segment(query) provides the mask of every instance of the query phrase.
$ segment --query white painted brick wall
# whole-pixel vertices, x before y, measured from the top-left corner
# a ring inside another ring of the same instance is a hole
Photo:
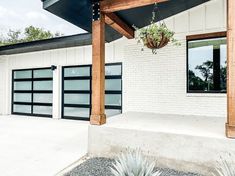
[[[157,55],[153,55],[150,50],[146,49],[141,53],[141,47],[137,45],[135,40],[120,39],[106,45],[106,62],[123,62],[123,108],[124,112],[129,111],[137,111],[161,113],[198,115],[217,116],[226,116],[226,94],[186,94],[186,36],[192,34],[198,34],[212,32],[222,31],[226,30],[226,5],[225,0],[211,0],[209,2],[184,12],[165,20],[169,28],[176,32],[176,38],[180,40],[181,46],[174,46],[170,45],[158,51]],[[7,56],[9,64],[5,77],[8,81],[7,89],[11,91],[11,69],[25,68],[47,67],[53,64],[58,66],[71,65],[91,64],[92,56],[91,46],[85,46],[83,47],[77,47],[36,52]],[[10,114],[10,102],[11,92],[0,88],[0,96],[7,95],[4,101],[0,101],[1,108],[3,103],[7,103],[8,107],[3,110],[0,109],[0,113],[6,111]],[[4,84],[4,80],[0,78],[0,85]],[[4,69],[0,69],[0,75],[3,75]]]
[[[176,32],[176,37],[181,41],[181,46],[174,46],[170,45],[158,51],[157,55],[154,55],[147,49],[140,53],[141,47],[137,46],[135,41],[128,41],[124,51],[124,55],[125,59],[123,64],[124,68],[124,93],[124,111],[137,111],[163,113],[193,115],[218,116],[226,116],[226,94],[186,94],[186,35],[222,31],[226,31],[226,4],[224,0],[214,0],[207,3],[187,11],[165,20],[168,26],[169,27]]]

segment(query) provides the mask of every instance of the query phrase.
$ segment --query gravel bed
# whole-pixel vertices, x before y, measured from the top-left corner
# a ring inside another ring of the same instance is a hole
[[[63,176],[113,176],[113,175],[110,171],[110,166],[111,168],[112,164],[114,161],[113,159],[103,158],[93,158],[86,160],[86,161],[78,166],[68,173]],[[177,171],[170,169],[161,169],[162,171],[162,175],[160,176],[200,176],[199,174],[191,173],[186,173]]]

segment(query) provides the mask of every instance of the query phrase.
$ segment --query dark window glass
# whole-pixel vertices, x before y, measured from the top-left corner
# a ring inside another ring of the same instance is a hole
[[[213,39],[208,39],[188,41],[188,71],[187,69],[188,75],[188,92],[226,92],[226,67],[227,69],[226,62],[226,38],[217,38]]]

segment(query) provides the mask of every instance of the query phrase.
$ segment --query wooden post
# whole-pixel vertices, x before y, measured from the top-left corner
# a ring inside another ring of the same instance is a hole
[[[99,8],[99,1],[96,1],[93,5],[93,12],[92,33],[92,110],[90,119],[90,123],[93,125],[101,125],[106,123],[105,106],[105,53],[105,18],[104,14],[100,13]]]
[[[227,116],[226,133],[227,137],[231,138],[235,138],[235,20],[234,22],[235,16],[235,0],[227,0]]]

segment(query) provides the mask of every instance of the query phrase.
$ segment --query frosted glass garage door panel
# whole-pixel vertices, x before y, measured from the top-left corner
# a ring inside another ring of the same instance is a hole
[[[105,97],[105,105],[120,106],[121,106],[121,95],[119,94],[106,94]]]
[[[90,103],[90,95],[88,94],[65,94],[64,99],[64,103],[67,104],[82,104],[89,105]]]
[[[34,81],[34,90],[52,90],[53,88],[53,82],[51,81]]]
[[[32,83],[30,82],[14,82],[14,90],[31,90],[32,88]]]
[[[106,66],[105,67],[105,74],[106,76],[110,76],[117,75],[115,76],[119,75],[122,75],[122,72],[121,65],[108,65]]]
[[[33,106],[33,113],[36,114],[48,115],[52,115],[52,107],[50,106]]]
[[[16,113],[31,113],[31,106],[29,105],[14,105],[13,107],[13,111]]]
[[[121,79],[106,79],[105,82],[105,90],[122,91],[121,90]]]
[[[31,93],[14,93],[14,101],[17,102],[31,102]]]
[[[30,70],[26,70],[28,71],[14,71],[14,78],[17,79],[32,78],[32,71]]]
[[[77,108],[69,107],[65,107],[64,110],[64,116],[76,117],[80,117],[89,118],[90,114],[90,109],[88,108]]]
[[[34,78],[52,78],[53,76],[53,71],[50,69],[43,69],[41,70],[34,70]]]
[[[65,82],[64,89],[67,90],[90,90],[90,80],[65,80]]]
[[[53,101],[53,95],[51,94],[35,93],[33,96],[33,99],[34,103],[52,103]]]
[[[114,116],[120,114],[121,114],[121,110],[120,110],[106,109],[105,112],[108,117]]]
[[[72,67],[70,68],[66,68],[64,69],[64,73],[65,77],[70,77],[85,76],[90,76],[90,67]]]

